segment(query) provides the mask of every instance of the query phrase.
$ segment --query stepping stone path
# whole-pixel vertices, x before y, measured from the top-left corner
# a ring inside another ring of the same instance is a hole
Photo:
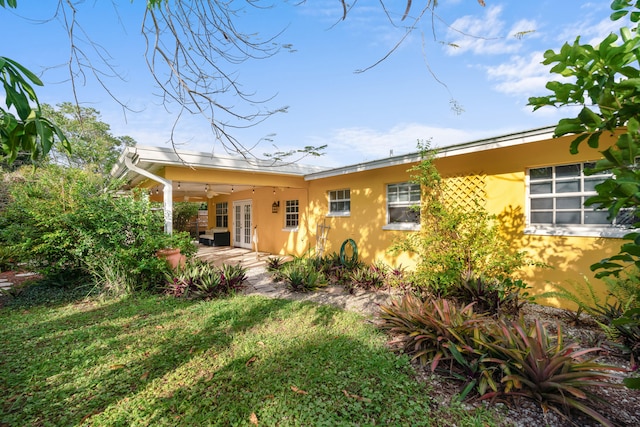
[[[0,290],[6,290],[10,289],[13,285],[14,284],[7,279],[5,278],[0,278]],[[17,278],[25,278],[29,277],[34,276],[37,274],[35,273],[28,272],[26,273],[19,273],[14,276]]]

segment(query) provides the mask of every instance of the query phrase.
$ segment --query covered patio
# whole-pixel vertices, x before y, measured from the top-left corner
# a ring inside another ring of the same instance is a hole
[[[209,211],[209,228],[218,227],[237,228],[243,241],[232,242],[232,246],[242,246],[251,242],[245,240],[245,235],[250,235],[256,219],[252,211],[260,209],[264,211],[263,220],[268,214],[281,212],[280,207],[286,198],[299,198],[298,193],[306,194],[306,184],[303,177],[307,174],[325,169],[314,166],[305,166],[295,163],[237,157],[225,157],[208,153],[175,150],[170,148],[137,146],[125,148],[111,172],[112,176],[124,180],[123,191],[136,188],[145,190],[152,201],[162,202],[165,220],[165,231],[172,233],[173,202],[191,202],[206,203]],[[228,203],[225,214],[230,216],[228,223],[216,217],[216,204]]]
[[[221,266],[222,264],[241,265],[248,269],[266,268],[267,259],[273,254],[265,252],[256,252],[248,249],[232,247],[221,247],[209,246],[198,244],[198,250],[195,256],[199,259],[209,262],[216,266]]]

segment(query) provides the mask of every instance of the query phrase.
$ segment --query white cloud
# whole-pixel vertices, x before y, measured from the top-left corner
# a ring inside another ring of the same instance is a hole
[[[515,53],[521,49],[521,42],[516,38],[512,36],[516,33],[535,29],[536,23],[530,20],[520,20],[507,30],[505,20],[501,19],[502,6],[492,6],[487,8],[485,13],[479,17],[467,15],[454,21],[447,35],[447,42],[457,47],[448,46],[446,52],[450,55],[457,55],[468,52],[479,55],[494,54],[504,54]]]
[[[314,145],[328,144],[326,156],[315,159],[311,162],[306,160],[302,163],[309,163],[326,166],[342,166],[389,157],[391,155],[399,155],[416,152],[418,140],[430,140],[433,147],[440,147],[468,141],[485,135],[476,134],[453,128],[442,128],[413,123],[404,123],[387,130],[379,130],[361,127],[356,127],[336,129],[328,136],[317,136],[310,142]]]
[[[533,52],[526,56],[514,56],[507,62],[493,66],[489,66],[485,67],[488,78],[499,82],[495,86],[496,90],[505,94],[518,96],[523,95],[532,96],[545,94],[545,84],[550,80],[549,67],[542,65],[543,56],[543,52]]]
[[[558,35],[556,39],[560,46],[566,42],[573,43],[578,35],[580,35],[580,44],[586,44],[596,45],[612,32],[619,34],[619,29],[624,24],[624,20],[617,21],[613,21],[607,16],[596,22],[590,19],[582,19],[578,22],[572,25],[566,26]]]
[[[549,73],[550,67],[542,64],[543,58],[543,51],[537,51],[524,55],[514,55],[506,62],[500,64],[484,67],[489,79],[496,82],[494,88],[499,92],[514,96],[542,96],[548,92],[545,88],[546,83],[551,80],[562,80],[561,76]],[[581,43],[597,44],[611,32],[616,32],[620,26],[620,22],[612,22],[608,17],[595,23],[588,16],[584,16],[579,23],[565,27],[563,31],[553,38],[558,45],[549,47],[557,51],[564,42],[573,43],[577,35],[581,35]],[[533,23],[519,23],[519,27],[524,29],[528,25],[533,25]]]

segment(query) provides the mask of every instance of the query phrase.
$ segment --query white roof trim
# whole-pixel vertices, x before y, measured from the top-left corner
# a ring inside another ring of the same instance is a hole
[[[448,157],[495,149],[519,145],[552,138],[555,126],[550,126],[517,133],[484,139],[445,147],[435,148],[436,152],[436,158]],[[421,158],[420,153],[411,153],[409,154],[391,157],[323,171],[309,174],[305,176],[305,180],[309,181],[381,168],[418,162]]]
[[[198,169],[213,169],[284,175],[302,176],[309,173],[323,170],[324,168],[312,166],[307,166],[294,163],[275,162],[264,160],[227,157],[216,156],[210,153],[187,151],[176,151],[170,148],[147,146],[126,147],[111,171],[111,175],[117,177],[123,177],[130,172],[124,162],[124,157],[129,157],[137,166],[147,170],[159,166],[180,166]]]
[[[382,168],[419,162],[421,158],[419,152],[329,169],[295,163],[281,163],[256,159],[250,160],[240,157],[221,157],[208,153],[188,151],[177,151],[171,148],[150,146],[126,147],[112,170],[112,176],[119,178],[127,176],[130,181],[134,179],[137,173],[130,170],[125,165],[124,158],[129,157],[135,165],[149,171],[164,166],[177,166],[190,167],[196,169],[212,169],[283,175],[302,176],[308,181]],[[436,158],[448,157],[519,145],[552,138],[555,126],[546,127],[469,142],[445,147],[436,148]]]

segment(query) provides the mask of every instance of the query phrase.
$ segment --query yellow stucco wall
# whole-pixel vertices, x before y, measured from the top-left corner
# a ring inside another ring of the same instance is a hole
[[[586,276],[601,297],[606,297],[606,288],[603,282],[594,278],[589,266],[603,258],[617,253],[621,243],[620,239],[585,237],[553,236],[524,234],[526,205],[526,172],[528,168],[589,161],[600,158],[600,153],[584,144],[577,155],[570,155],[569,146],[572,138],[568,137],[455,156],[447,156],[436,159],[435,163],[442,177],[482,175],[484,180],[487,212],[497,215],[503,226],[503,232],[514,250],[525,250],[533,261],[548,265],[550,268],[530,267],[521,272],[522,278],[533,287],[532,294],[539,294],[553,289],[552,282],[571,289],[576,284],[584,284]],[[326,248],[327,253],[338,252],[343,241],[352,237],[357,243],[361,259],[367,262],[382,260],[392,265],[413,266],[413,258],[408,254],[393,257],[386,251],[394,240],[405,235],[409,231],[393,231],[381,229],[386,223],[386,184],[409,181],[410,175],[407,171],[411,165],[403,165],[310,181],[309,186],[309,219],[313,225],[324,220],[331,227]],[[328,191],[347,188],[351,189],[351,214],[346,217],[328,217]],[[551,299],[544,301],[551,305],[571,307],[566,301]],[[312,230],[311,241],[315,238]]]
[[[342,244],[345,240],[351,238],[356,242],[359,253],[359,258],[369,263],[379,259],[395,266],[401,265],[406,267],[414,264],[411,254],[402,254],[398,256],[393,256],[388,253],[388,249],[396,239],[402,237],[406,231],[382,230],[387,221],[386,202],[386,184],[405,182],[411,179],[407,170],[411,165],[401,165],[311,181],[309,182],[310,212],[309,218],[313,224],[324,223],[331,227],[327,236],[326,253],[339,252]],[[328,191],[350,188],[351,206],[351,214],[345,217],[335,216],[328,216],[329,203],[328,198]]]
[[[410,231],[382,230],[386,223],[386,184],[410,181],[409,168],[413,165],[407,164],[306,181],[301,177],[227,171],[192,170],[187,168],[171,167],[164,170],[164,176],[175,181],[210,182],[256,185],[257,189],[217,196],[209,200],[209,223],[212,228],[215,224],[215,203],[227,201],[229,208],[229,230],[234,232],[233,201],[251,200],[253,208],[253,225],[258,227],[260,251],[281,255],[301,255],[316,247],[316,226],[323,223],[330,227],[325,253],[339,252],[342,242],[349,238],[354,239],[358,247],[360,259],[370,263],[376,260],[381,260],[391,265],[409,267],[415,264],[411,254],[389,255],[388,249],[396,239],[404,237]],[[533,294],[551,290],[551,282],[570,287],[572,283],[584,283],[584,277],[588,278],[601,295],[605,295],[605,285],[594,278],[589,266],[603,258],[617,253],[622,240],[588,237],[552,236],[525,234],[526,192],[526,170],[530,168],[595,160],[601,157],[599,152],[583,144],[578,155],[571,155],[569,149],[572,137],[567,137],[458,155],[446,155],[435,160],[435,164],[443,177],[482,176],[486,195],[486,207],[489,212],[498,216],[503,226],[503,232],[514,250],[525,250],[535,262],[547,264],[550,268],[531,267],[522,272],[523,279],[535,288]],[[328,191],[348,188],[351,192],[351,214],[345,217],[328,216]],[[285,200],[299,200],[300,212],[298,231],[284,230]],[[270,212],[273,201],[280,201],[279,213]],[[551,305],[567,305],[564,301],[548,300]]]
[[[251,190],[235,192],[228,195],[220,195],[211,199],[208,204],[209,216],[209,223],[211,227],[215,227],[215,203],[228,202],[229,228],[232,234],[232,243],[235,226],[235,217],[233,211],[234,202],[241,201],[251,201],[252,207],[252,227],[257,227],[258,235],[258,251],[281,255],[303,255],[308,249],[309,239],[307,213],[308,198],[306,188],[275,187],[275,195],[272,187],[263,188],[257,187],[255,191]],[[285,204],[286,200],[298,200],[299,206],[299,226],[297,230],[285,229]],[[272,206],[274,202],[279,202],[278,213],[272,213]],[[301,181],[297,185],[305,185]]]
[[[575,285],[582,286],[587,278],[602,298],[606,297],[606,288],[603,282],[594,278],[589,266],[605,257],[617,253],[621,244],[621,239],[588,237],[552,236],[524,234],[526,206],[526,170],[530,168],[596,160],[601,157],[598,150],[590,148],[583,142],[577,155],[571,155],[569,149],[572,136],[497,149],[468,155],[437,159],[435,163],[442,176],[481,173],[486,175],[486,207],[489,212],[498,216],[502,224],[504,232],[515,250],[524,250],[534,261],[546,264],[550,268],[531,267],[522,272],[523,279],[533,287],[533,295],[552,290],[554,283],[573,290]],[[558,306],[572,306],[565,301],[550,299],[545,303]]]

